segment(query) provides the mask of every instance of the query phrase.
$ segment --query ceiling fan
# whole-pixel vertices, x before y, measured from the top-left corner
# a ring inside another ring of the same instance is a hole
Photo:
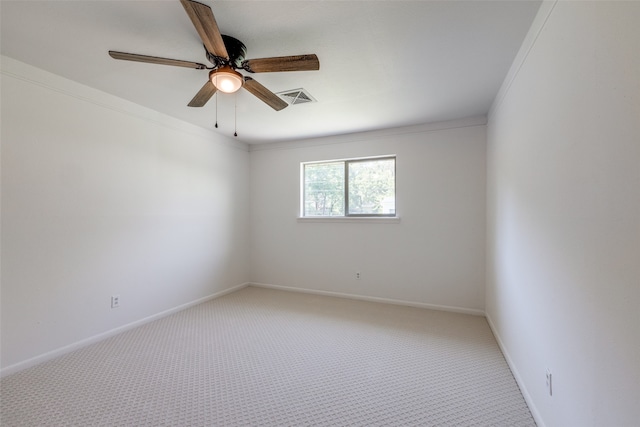
[[[284,109],[288,104],[264,86],[249,76],[245,76],[237,71],[240,69],[250,73],[278,72],[287,71],[308,71],[319,70],[319,62],[317,56],[312,54],[252,59],[245,60],[246,46],[239,40],[220,33],[211,8],[204,4],[191,0],[180,0],[181,3],[203,42],[207,59],[214,65],[210,67],[200,63],[114,51],[109,51],[109,55],[115,59],[210,70],[209,79],[188,104],[191,107],[202,107],[219,90],[226,93],[234,93],[242,87],[277,111]]]

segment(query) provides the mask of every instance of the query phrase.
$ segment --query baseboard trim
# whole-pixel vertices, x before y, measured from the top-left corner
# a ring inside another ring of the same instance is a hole
[[[407,306],[428,309],[474,315],[479,316],[485,316],[485,312],[481,310],[450,306],[438,305],[386,298],[344,293],[303,288],[292,287],[254,282],[250,282],[249,286],[273,289],[287,291],[336,297],[373,302],[385,303],[390,304]]]
[[[4,377],[60,356],[70,352],[100,341],[131,329],[159,319],[194,306],[223,296],[237,291],[250,285],[246,282],[195,300],[161,312],[127,324],[93,336],[62,347],[0,369],[0,377]]]
[[[538,427],[544,427],[546,426],[535,404],[522,379],[499,334],[489,314],[485,312],[485,316],[492,332],[502,352],[526,402]]]

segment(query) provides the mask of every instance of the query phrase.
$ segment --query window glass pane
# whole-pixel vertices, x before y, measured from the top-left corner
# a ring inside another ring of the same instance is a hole
[[[331,163],[311,164],[304,165],[304,216],[344,216],[344,199],[345,191],[344,162],[335,162]]]
[[[395,159],[383,159],[379,160],[356,161],[348,163],[348,215],[395,215]]]

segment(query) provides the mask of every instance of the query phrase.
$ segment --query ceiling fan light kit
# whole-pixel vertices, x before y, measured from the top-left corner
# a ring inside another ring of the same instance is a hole
[[[188,104],[191,107],[203,107],[218,90],[224,93],[233,93],[244,87],[248,91],[276,111],[285,108],[288,104],[277,95],[251,77],[242,75],[238,70],[250,73],[280,72],[289,71],[310,71],[319,70],[319,62],[316,54],[311,54],[253,59],[245,59],[246,47],[241,41],[233,37],[221,34],[210,6],[191,0],[179,0],[203,42],[207,60],[213,65],[208,67],[200,63],[166,58],[113,51],[109,51],[109,55],[114,59],[210,70],[209,79]]]
[[[237,91],[242,87],[244,80],[243,76],[238,72],[228,66],[223,66],[210,72],[209,76],[212,83],[219,91],[226,93],[233,93]]]

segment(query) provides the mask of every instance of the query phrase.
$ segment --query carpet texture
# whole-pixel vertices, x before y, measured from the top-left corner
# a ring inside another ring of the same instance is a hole
[[[536,426],[533,419],[485,319],[481,317],[406,307],[249,287],[123,333],[42,364],[3,378],[0,382],[0,425],[10,426]]]

